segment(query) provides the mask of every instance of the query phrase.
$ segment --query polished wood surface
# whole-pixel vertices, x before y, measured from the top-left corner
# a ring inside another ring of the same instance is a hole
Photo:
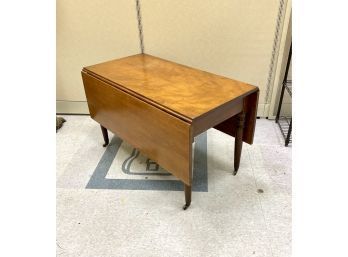
[[[191,174],[192,162],[191,157],[192,141],[191,128],[190,124],[161,110],[110,85],[82,71],[83,81],[91,117],[104,127],[113,132],[132,145],[181,180],[186,184],[191,185],[192,176]]]
[[[240,98],[234,101],[226,103],[206,114],[201,116],[193,121],[192,123],[193,131],[193,136],[195,136],[219,124],[220,124],[229,118],[239,113],[243,110],[243,100],[244,99]],[[234,124],[231,125],[234,126]]]
[[[178,178],[184,182],[185,198],[186,203],[184,209],[190,207],[192,191],[192,148],[193,138],[199,134],[213,127],[223,132],[235,137],[234,168],[233,174],[236,174],[239,167],[243,142],[253,144],[259,89],[254,86],[178,64],[145,54],[140,54],[87,67],[83,69],[82,74],[89,110],[92,118],[101,124],[105,145],[108,144],[107,128],[132,145]]]
[[[244,97],[243,101],[243,105],[242,109],[245,114],[245,122],[243,130],[243,136],[242,140],[249,144],[253,143],[254,134],[256,122],[257,108],[259,91],[256,91],[247,96]],[[237,116],[233,116],[218,124],[213,127],[219,130],[236,138],[237,122]]]
[[[146,54],[140,54],[103,63],[84,68],[84,71],[93,75],[104,81],[160,108],[174,115],[187,121],[191,121],[214,110],[224,104],[232,102],[258,90],[257,87],[238,81],[213,74],[165,60]]]
[[[236,118],[236,131],[235,140],[234,159],[234,170],[233,174],[236,175],[238,171],[239,168],[241,155],[243,142],[243,134],[245,119],[245,114],[243,111],[237,115]]]

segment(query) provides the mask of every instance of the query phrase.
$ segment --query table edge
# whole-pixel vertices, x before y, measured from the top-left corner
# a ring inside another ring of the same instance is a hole
[[[117,88],[118,89],[123,91],[135,97],[164,111],[184,121],[189,123],[193,123],[193,121],[203,118],[208,115],[209,115],[215,110],[231,103],[238,100],[238,99],[243,98],[255,92],[259,91],[259,88],[256,86],[248,84],[249,85],[253,87],[255,87],[251,90],[246,92],[247,93],[242,94],[235,98],[229,100],[212,109],[197,116],[191,118],[176,111],[151,99],[136,92],[124,86],[102,76],[94,72],[87,69],[87,67],[83,67],[82,71],[80,72],[84,72],[101,80]]]

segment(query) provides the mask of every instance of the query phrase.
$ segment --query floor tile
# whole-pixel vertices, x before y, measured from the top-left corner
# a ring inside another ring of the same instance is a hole
[[[240,167],[237,176],[232,176],[233,166],[234,138],[212,128],[207,133],[208,192],[193,192],[191,207],[184,212],[181,208],[184,202],[184,194],[180,191],[87,189],[86,186],[105,151],[99,125],[87,116],[67,116],[64,125],[57,133],[57,256],[73,257],[104,256],[218,256],[255,256],[280,257],[291,256],[291,147],[284,147],[281,136],[274,121],[262,119],[257,120],[254,145],[244,144]]]

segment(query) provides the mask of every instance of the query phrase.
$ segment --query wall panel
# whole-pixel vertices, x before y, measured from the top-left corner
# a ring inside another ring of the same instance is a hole
[[[57,0],[57,51],[56,96],[59,101],[57,104],[57,110],[59,113],[59,106],[64,104],[64,101],[68,101],[77,102],[86,100],[81,77],[81,71],[82,67],[105,61],[111,59],[139,53],[138,31],[134,1],[124,0]]]
[[[207,0],[140,0],[144,36],[145,52],[166,59],[235,79],[259,86],[260,90],[258,116],[268,116],[270,101],[265,102],[267,84],[278,16],[280,0],[221,0],[217,1]],[[86,99],[84,94],[80,72],[82,67],[112,59],[140,53],[135,0],[57,0],[57,111],[58,109],[71,111],[86,109]],[[281,60],[274,59],[274,81],[278,81],[277,67]],[[284,44],[283,34],[280,30],[280,44]],[[58,106],[66,106],[65,101],[70,101],[70,105],[63,109]],[[275,98],[272,91],[269,98]],[[283,58],[281,52],[278,58]]]
[[[278,0],[222,0],[218,1],[204,0],[192,0],[180,1],[164,0],[160,1],[152,0],[141,0],[145,46],[145,52],[201,69],[256,85],[260,87],[260,93],[259,102],[263,104],[273,44],[279,4]]]

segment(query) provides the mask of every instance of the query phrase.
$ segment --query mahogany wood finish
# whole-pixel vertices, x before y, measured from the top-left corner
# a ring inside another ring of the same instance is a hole
[[[236,138],[235,165],[235,170],[238,170],[243,141],[252,145],[254,134],[258,96],[258,88],[248,84],[192,68],[145,54],[139,54],[83,68],[82,76],[91,117],[101,124],[106,145],[107,128],[112,131],[135,147],[184,182],[186,204],[184,210],[191,204],[192,168],[192,143],[195,136],[213,127]],[[241,126],[241,112],[244,116],[243,126]]]
[[[84,68],[88,72],[101,78],[102,80],[110,82],[115,86],[157,105],[163,109],[189,121],[206,114],[226,103],[243,97],[257,90],[255,86],[192,68],[165,60],[146,54],[139,54],[99,64]]]
[[[189,207],[191,203],[191,199],[192,191],[191,185],[188,185],[184,184],[185,200],[185,205],[183,207],[184,211],[185,210]]]
[[[257,111],[257,107],[259,91],[252,93],[244,98],[243,103],[243,108],[242,106],[243,111],[245,114],[245,125],[243,131],[243,141],[249,144],[252,144],[253,142],[255,128]],[[214,128],[221,131],[234,137],[236,136],[237,122],[237,116],[234,116],[215,126]]]
[[[192,141],[190,124],[175,117],[126,93],[83,72],[82,75],[91,117],[103,126],[116,134],[128,142],[140,151],[187,184],[191,184],[191,155]]]
[[[243,133],[245,118],[245,114],[246,113],[242,112],[238,114],[236,120],[236,132],[235,141],[234,160],[234,170],[233,175],[236,175],[239,168],[241,155],[242,150],[243,138]]]
[[[197,118],[192,121],[193,129],[193,135],[195,136],[211,128],[220,124],[229,118],[239,113],[243,110],[243,99],[237,99],[222,105],[219,107],[208,113]]]

